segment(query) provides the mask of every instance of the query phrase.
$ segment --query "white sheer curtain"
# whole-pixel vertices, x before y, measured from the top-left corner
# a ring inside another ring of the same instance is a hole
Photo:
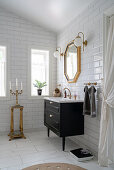
[[[114,151],[113,142],[114,138],[113,137],[114,133],[113,124],[113,119],[112,117],[114,113],[113,114],[114,102],[114,17],[111,17],[110,20],[109,30],[108,33],[107,44],[106,53],[104,61],[104,74],[103,93],[103,97],[101,113],[100,132],[99,146],[98,157],[98,161],[101,166],[108,166],[109,162],[110,161],[114,162]]]

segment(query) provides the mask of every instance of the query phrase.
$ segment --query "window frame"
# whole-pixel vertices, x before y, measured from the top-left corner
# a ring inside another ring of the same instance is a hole
[[[50,52],[49,48],[45,48],[45,49],[40,47],[34,46],[30,46],[28,51],[29,51],[28,66],[28,87],[27,85],[28,89],[28,99],[44,99],[44,97],[46,97],[50,96],[50,87],[51,81],[50,70],[51,72],[50,67],[51,69],[50,60]],[[49,51],[49,95],[34,96],[31,95],[31,52],[32,48],[34,50]]]
[[[10,99],[10,94],[9,89],[10,91],[9,85],[8,81],[9,82],[10,71],[8,71],[8,67],[10,59],[9,58],[9,47],[6,43],[2,44],[4,43],[0,43],[0,46],[2,46],[6,48],[6,68],[5,73],[6,71],[5,76],[5,80],[6,78],[5,83],[5,96],[0,96],[0,100],[5,100]]]

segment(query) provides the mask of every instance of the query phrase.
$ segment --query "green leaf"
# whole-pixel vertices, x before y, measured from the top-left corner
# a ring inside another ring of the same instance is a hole
[[[44,88],[42,87],[47,86],[46,82],[41,82],[37,80],[36,79],[34,84],[33,82],[34,87],[37,87],[39,89]]]

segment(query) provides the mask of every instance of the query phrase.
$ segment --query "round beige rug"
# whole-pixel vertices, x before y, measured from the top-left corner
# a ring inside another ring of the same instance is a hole
[[[45,163],[43,164],[39,164],[28,167],[23,169],[24,170],[87,170],[85,169],[75,165],[64,163]]]

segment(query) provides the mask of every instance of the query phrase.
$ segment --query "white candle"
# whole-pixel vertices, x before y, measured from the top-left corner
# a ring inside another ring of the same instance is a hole
[[[16,90],[18,90],[18,79],[16,77]]]
[[[21,91],[23,89],[22,82],[21,83]]]
[[[11,80],[10,82],[10,91],[11,89]]]

